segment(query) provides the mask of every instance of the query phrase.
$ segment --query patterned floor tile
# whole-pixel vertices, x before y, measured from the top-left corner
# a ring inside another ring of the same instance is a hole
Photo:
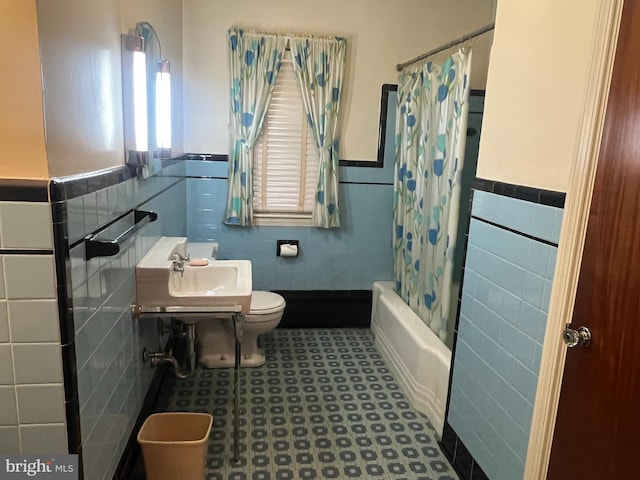
[[[170,376],[163,386],[158,405],[158,411],[212,412],[214,421],[207,452],[207,480],[286,480],[345,479],[356,478],[390,480],[457,480],[457,476],[439,449],[434,430],[427,418],[412,408],[376,349],[372,333],[367,329],[278,329],[260,338],[268,360],[262,367],[242,369],[241,382],[240,460],[232,462],[233,438],[233,369],[198,369],[192,378],[180,381]]]

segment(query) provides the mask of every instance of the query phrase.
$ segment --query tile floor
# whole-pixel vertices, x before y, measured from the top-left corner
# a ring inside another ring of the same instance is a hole
[[[222,479],[270,480],[291,479],[420,479],[457,480],[457,476],[439,448],[435,433],[428,419],[412,408],[377,351],[369,329],[278,329],[261,338],[268,359],[263,367],[243,369],[241,381],[241,442],[239,463],[232,462],[233,429],[233,369],[198,369],[194,377],[182,381],[170,376],[163,386],[157,411],[212,412],[214,420],[207,453],[207,480]]]

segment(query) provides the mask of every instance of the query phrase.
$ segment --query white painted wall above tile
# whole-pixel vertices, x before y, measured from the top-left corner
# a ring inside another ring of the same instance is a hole
[[[172,71],[174,135],[174,151],[180,151],[182,142],[182,0],[97,1],[75,0],[55,1],[37,0],[38,28],[44,90],[44,108],[47,142],[47,155],[50,177],[58,177],[89,172],[124,164],[125,158],[123,144],[121,71],[121,36],[141,21],[151,22],[159,34],[162,44],[162,54],[172,61]]]
[[[560,191],[566,191],[583,113],[583,103],[592,60],[591,51],[594,39],[598,0],[529,0],[525,1],[501,1],[497,3],[496,26],[487,82],[487,90],[477,172],[478,177],[510,183]],[[559,84],[572,86],[563,88]]]
[[[240,2],[213,2],[209,0],[192,0],[183,2],[185,88],[184,93],[185,115],[185,150],[191,152],[227,153],[229,148],[228,121],[229,103],[227,30],[232,26],[268,31],[345,36],[348,40],[344,93],[341,109],[343,128],[342,132],[340,158],[356,160],[375,160],[376,156],[381,88],[384,83],[397,83],[396,65],[488,24],[494,19],[495,0],[459,0],[455,2],[444,0],[398,1],[375,0],[359,1],[326,0],[322,2],[301,2],[297,0],[247,0]],[[491,33],[476,40],[470,84],[472,88],[485,88]]]
[[[34,1],[14,0],[2,0],[1,5],[0,26],[0,57],[3,67],[3,74],[0,80],[0,89],[3,93],[0,99],[0,178],[21,178],[40,179],[45,177],[47,173],[46,149],[42,110],[42,81],[37,29],[36,6]]]

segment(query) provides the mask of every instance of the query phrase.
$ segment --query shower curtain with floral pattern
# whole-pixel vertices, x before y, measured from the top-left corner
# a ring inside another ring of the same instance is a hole
[[[453,264],[457,230],[461,172],[463,166],[467,124],[471,51],[467,45],[456,51],[441,64],[425,61],[407,67],[399,74],[398,109],[396,120],[396,159],[394,189],[394,229],[393,238],[396,291],[421,318],[444,342],[446,338],[449,314]]]

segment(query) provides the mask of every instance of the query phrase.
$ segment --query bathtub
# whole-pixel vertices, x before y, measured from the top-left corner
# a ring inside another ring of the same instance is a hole
[[[380,281],[373,284],[371,329],[375,337],[376,346],[413,407],[427,416],[441,440],[448,390],[451,352],[441,341],[394,291],[394,282],[384,282]]]

